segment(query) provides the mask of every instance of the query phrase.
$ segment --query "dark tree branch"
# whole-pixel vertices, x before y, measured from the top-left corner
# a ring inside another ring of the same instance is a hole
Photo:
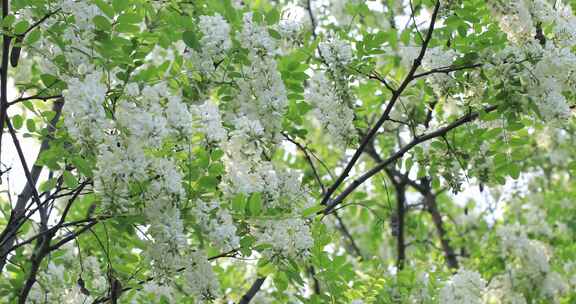
[[[412,66],[408,74],[397,90],[394,91],[381,117],[363,138],[360,145],[338,178],[328,190],[324,196],[321,203],[329,206],[334,205],[334,202],[330,202],[331,197],[338,187],[343,183],[358,160],[366,147],[372,140],[380,128],[389,117],[389,115],[395,104],[409,84],[414,79],[415,71],[419,68],[424,57],[429,43],[431,39],[441,2],[437,1],[432,15],[429,28],[425,39],[419,53]]]
[[[452,269],[459,269],[459,264],[454,249],[453,249],[447,236],[442,217],[439,211],[437,206],[436,195],[433,194],[428,181],[424,180],[423,179],[422,183],[426,191],[422,193],[424,196],[424,201],[428,211],[430,213],[444,253],[446,261],[448,267]]]
[[[410,142],[395,152],[390,156],[362,175],[355,180],[349,185],[333,200],[332,200],[322,212],[326,215],[339,204],[351,193],[358,187],[373,176],[401,157],[407,152],[419,144],[429,140],[443,135],[460,126],[476,119],[481,114],[478,112],[470,112],[457,120],[446,126],[429,133],[416,137]],[[484,109],[484,112],[491,112],[497,109],[497,106],[490,106]]]
[[[396,203],[396,213],[392,217],[391,221],[392,231],[392,235],[396,237],[397,253],[397,258],[396,265],[399,270],[403,270],[406,258],[406,246],[404,228],[405,230],[406,200],[406,183],[401,179],[397,180],[395,176],[388,170],[386,170],[395,189]]]
[[[340,215],[336,212],[331,213],[337,218],[338,224],[337,223],[338,228],[348,241],[349,245],[349,247],[348,251],[354,255],[362,260],[364,258],[361,251],[354,238],[349,231],[343,220]]]
[[[313,38],[315,39],[317,38],[316,29],[317,25],[316,20],[313,13],[312,8],[312,0],[307,0],[306,7],[307,12],[310,20],[312,29],[311,30]]]
[[[323,195],[326,191],[325,187],[317,170],[309,154],[307,149],[304,146],[293,139],[287,134],[286,133],[282,133],[283,136],[289,141],[295,145],[298,149],[302,151],[304,155],[312,170],[314,176],[322,191]]]
[[[2,142],[2,133],[3,135],[5,121],[7,117],[8,100],[7,99],[7,86],[9,63],[10,49],[11,39],[12,39],[9,35],[5,34],[3,36],[2,57],[1,61],[0,78],[0,162],[1,160],[1,148],[3,147]],[[8,16],[9,12],[9,0],[2,0],[2,21]]]
[[[225,257],[231,257],[235,256],[238,250],[237,249],[233,249],[233,250],[213,256],[208,258],[209,261]],[[111,296],[104,296],[93,300],[95,301],[91,304],[94,304],[104,303],[111,300]],[[120,296],[123,293],[130,290],[138,288],[136,287],[126,287],[119,290],[117,290],[117,292],[116,296]],[[154,277],[149,277],[145,279],[138,282],[137,283],[138,286],[144,285],[145,283],[150,282],[154,280]],[[188,268],[186,267],[182,267],[178,269],[174,272],[178,273],[182,272]]]
[[[260,289],[266,279],[266,277],[262,277],[257,279],[256,280],[252,285],[248,291],[244,294],[238,303],[239,304],[246,304],[250,303],[250,302]]]
[[[482,66],[484,64],[478,63],[476,64],[469,65],[463,66],[451,66],[432,69],[428,71],[416,74],[414,76],[415,79],[427,76],[433,74],[443,73],[446,74],[456,71],[471,69],[477,68]]]
[[[8,106],[12,106],[13,105],[24,101],[33,100],[39,100],[46,101],[52,99],[58,99],[62,98],[62,95],[45,96],[33,95],[35,96],[21,97],[16,99],[8,103]]]
[[[436,197],[429,185],[429,181],[423,179],[421,183],[418,183],[410,179],[407,175],[400,172],[391,167],[387,167],[385,170],[395,185],[397,192],[397,196],[399,190],[395,178],[401,179],[401,183],[409,185],[418,191],[423,196],[426,209],[431,215],[444,253],[447,265],[449,268],[456,269],[459,267],[455,252],[451,245],[446,233],[441,215],[437,207]],[[400,213],[398,210],[397,218],[398,216],[399,229],[399,233],[397,237],[398,251],[398,261],[399,263],[402,251],[400,249],[403,243],[400,239],[400,236],[403,231],[403,215],[406,213]],[[383,160],[371,144],[366,151],[376,162],[381,163]],[[404,245],[404,251],[406,246]]]
[[[27,183],[18,197],[15,207],[12,211],[7,225],[0,236],[0,273],[1,273],[6,261],[7,256],[14,241],[17,232],[20,227],[25,221],[26,217],[24,215],[26,210],[26,206],[31,197],[35,197],[39,203],[39,198],[36,189],[36,185],[43,167],[35,164],[27,176]],[[60,118],[63,106],[63,101],[58,101],[53,104],[52,110],[56,113],[47,127],[47,137],[42,141],[37,158],[45,151],[49,148],[49,144],[56,129],[56,124]],[[19,149],[19,155],[23,161],[23,155],[21,149]],[[19,144],[16,138],[15,142],[19,148]]]
[[[75,233],[71,236],[65,238],[52,247],[50,243],[59,229],[49,230],[43,225],[42,232],[45,232],[37,238],[37,242],[30,260],[31,260],[31,264],[27,279],[22,289],[21,289],[18,301],[19,304],[25,304],[32,287],[36,281],[38,272],[43,259],[52,251],[58,248],[73,239],[74,239],[81,233],[93,225],[97,224],[96,220],[95,222],[88,224]],[[71,206],[78,196],[84,186],[81,186],[76,193],[67,203],[60,220],[56,226],[62,227],[68,212]]]
[[[313,281],[313,289],[315,294],[321,294],[321,292],[320,283],[316,277],[316,272],[314,266],[311,265],[309,268],[310,275]]]

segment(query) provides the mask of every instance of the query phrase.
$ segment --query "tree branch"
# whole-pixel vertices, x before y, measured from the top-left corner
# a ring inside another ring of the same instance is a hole
[[[356,179],[333,200],[332,200],[322,212],[327,214],[345,199],[353,191],[367,180],[385,168],[390,164],[403,156],[403,155],[414,147],[421,143],[448,133],[449,131],[475,119],[479,116],[480,112],[470,112],[457,120],[446,126],[438,129],[435,131],[416,137],[410,142],[398,150],[386,159]],[[490,106],[484,109],[484,112],[491,112],[497,109],[497,106]]]
[[[262,277],[257,279],[256,280],[252,285],[248,291],[241,297],[241,300],[237,303],[240,304],[246,304],[250,303],[250,302],[260,289],[266,279],[266,277]]]
[[[7,99],[7,86],[9,63],[10,49],[11,39],[12,39],[9,35],[5,34],[3,36],[2,57],[1,61],[0,78],[0,162],[1,160],[1,148],[3,147],[2,142],[2,133],[3,135],[5,121],[7,117],[8,100]],[[8,16],[9,12],[9,0],[2,0],[2,21]]]
[[[453,249],[447,236],[442,217],[438,209],[437,205],[436,196],[432,192],[429,186],[428,181],[423,180],[423,185],[425,190],[426,191],[422,193],[424,197],[424,201],[427,209],[431,216],[434,224],[445,256],[446,262],[448,267],[452,269],[459,269],[459,264],[454,249]]]
[[[395,185],[398,194],[397,182],[393,178],[397,177],[404,183],[409,185],[418,191],[423,196],[426,209],[431,215],[444,253],[447,265],[449,268],[456,269],[459,267],[457,259],[449,240],[446,235],[442,218],[437,207],[436,196],[432,191],[427,181],[425,180],[420,184],[410,179],[407,175],[400,172],[391,167],[384,168]],[[399,228],[397,245],[398,245],[398,261],[397,266],[401,265],[400,260],[402,251],[400,250],[401,246],[406,247],[400,239],[403,232],[403,214],[399,210],[397,215]],[[375,150],[373,145],[370,145],[366,152],[378,163],[382,163],[382,159]]]
[[[39,199],[36,189],[36,185],[43,167],[35,164],[27,177],[27,183],[18,197],[15,207],[12,211],[7,225],[0,236],[0,273],[1,273],[6,261],[7,256],[10,251],[7,249],[11,248],[15,238],[16,233],[23,222],[27,203],[33,196]],[[60,118],[64,102],[62,101],[54,102],[52,109],[55,113],[55,114],[47,127],[47,136],[42,142],[38,153],[37,160],[41,154],[49,148],[49,144],[56,129],[56,124]],[[21,149],[19,149],[19,155],[23,157]],[[19,148],[19,144],[16,138],[17,146]]]
[[[338,222],[338,228],[341,232],[348,240],[348,241],[350,248],[348,251],[362,260],[364,258],[360,249],[356,242],[343,221],[343,220],[337,212],[333,212],[333,214],[336,218]]]
[[[447,74],[456,71],[464,70],[469,69],[473,69],[479,67],[480,67],[484,64],[479,63],[470,65],[462,66],[451,66],[432,69],[428,71],[424,72],[414,75],[414,79],[424,77],[433,74],[442,73]]]
[[[408,86],[410,82],[414,79],[414,75],[416,71],[420,66],[422,60],[425,55],[428,45],[431,39],[440,6],[440,1],[437,1],[431,18],[429,29],[418,56],[415,60],[408,74],[397,90],[394,91],[391,98],[386,107],[381,117],[365,136],[362,140],[360,145],[338,178],[328,190],[324,196],[321,203],[327,205],[333,205],[334,203],[330,201],[331,196],[347,177],[351,170],[362,154],[364,150],[387,119],[395,104],[403,92]]]
[[[325,187],[317,170],[306,148],[295,140],[291,138],[288,134],[284,133],[281,134],[289,141],[295,145],[302,151],[304,155],[312,170],[314,176],[322,191],[323,195],[326,191]]]

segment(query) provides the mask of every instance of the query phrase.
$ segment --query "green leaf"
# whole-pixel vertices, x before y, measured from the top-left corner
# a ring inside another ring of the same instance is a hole
[[[101,0],[93,0],[93,1],[109,18],[113,18],[115,14],[114,9],[111,5],[107,4],[105,1]],[[128,0],[123,0],[125,1],[127,1]]]
[[[126,0],[112,0],[112,5],[114,9],[117,13],[120,13],[127,8],[130,3],[130,1]]]
[[[196,50],[200,48],[199,40],[195,32],[191,31],[186,31],[182,33],[182,38],[186,45],[190,47],[191,48],[196,49]]]
[[[115,30],[121,33],[136,33],[140,31],[140,27],[136,25],[132,24],[124,23],[119,23],[115,26]]]
[[[507,129],[510,131],[516,131],[520,130],[524,128],[524,124],[523,124],[519,122],[512,122],[507,125]]]
[[[218,184],[218,179],[212,176],[204,176],[200,178],[199,182],[198,182],[200,186],[206,189],[215,189]]]
[[[55,85],[59,80],[58,78],[53,75],[49,74],[44,74],[40,75],[41,80],[45,87],[50,87]]]
[[[22,127],[23,123],[23,119],[21,115],[17,114],[11,118],[13,126],[16,129],[20,129]]]
[[[39,41],[42,35],[40,30],[34,30],[27,34],[25,42],[30,45],[31,45]]]
[[[110,22],[106,17],[100,15],[93,17],[93,22],[96,26],[99,29],[103,31],[108,31],[112,28],[112,24]]]
[[[39,188],[40,193],[41,192],[45,192],[48,191],[52,189],[57,185],[57,181],[59,181],[55,178],[51,178],[41,184]]]
[[[458,26],[457,29],[458,32],[461,37],[466,37],[467,35],[468,27],[464,22],[463,24]]]
[[[14,26],[14,34],[19,35],[23,34],[29,27],[29,25],[28,21],[24,20],[19,22]]]
[[[325,206],[323,205],[319,205],[311,207],[310,207],[302,211],[302,215],[303,217],[307,217],[315,214],[325,209]]]
[[[92,169],[89,162],[84,158],[80,156],[76,156],[71,159],[72,164],[76,167],[81,174],[87,177],[91,177],[92,175]]]
[[[216,149],[212,151],[210,157],[213,160],[218,160],[222,158],[224,154],[224,152],[223,151],[219,149]]]
[[[279,40],[283,38],[282,37],[280,33],[273,29],[268,29],[268,32],[270,35],[272,37]]]
[[[272,10],[268,11],[265,18],[268,25],[272,25],[278,23],[278,22],[280,19],[280,15],[277,9],[270,9]]]
[[[14,15],[9,15],[2,19],[2,23],[1,24],[3,28],[9,27],[14,23],[16,19]]]
[[[26,126],[28,131],[32,133],[36,131],[36,124],[34,120],[32,119],[27,119],[26,122]]]
[[[241,193],[239,194],[237,194],[232,200],[232,208],[234,211],[243,213],[245,211],[246,205],[246,200],[243,194]]]
[[[76,178],[73,174],[68,171],[64,171],[63,173],[63,177],[64,183],[67,187],[72,188],[76,187],[78,184],[78,182]]]
[[[131,14],[123,14],[118,17],[117,22],[121,24],[125,23],[126,24],[136,24],[140,22],[141,22],[142,18],[138,15],[129,13]]]
[[[520,167],[517,165],[513,163],[511,163],[508,167],[508,171],[510,175],[513,179],[518,179],[520,174]]]
[[[248,202],[248,209],[251,215],[259,215],[262,209],[261,193],[253,193],[250,197],[250,198]]]

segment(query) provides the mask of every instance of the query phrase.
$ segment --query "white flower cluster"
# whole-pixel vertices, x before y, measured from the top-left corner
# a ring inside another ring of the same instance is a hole
[[[337,37],[333,36],[327,40],[322,42],[318,45],[321,55],[326,62],[330,66],[338,66],[340,67],[345,66],[352,62],[353,56],[353,52],[351,47],[349,43]]]
[[[449,304],[479,304],[483,303],[483,296],[486,284],[481,275],[474,271],[464,270],[459,270],[446,284],[440,291],[440,303]]]
[[[533,39],[536,33],[530,12],[526,4],[527,0],[493,0],[488,2],[493,14],[499,19],[500,28],[507,34],[509,40],[516,43],[521,43]]]
[[[530,240],[519,226],[503,226],[498,229],[497,233],[501,240],[501,246],[504,254],[516,257],[522,262],[522,270],[529,273],[531,275],[537,276],[548,272],[550,268],[546,249],[542,243],[534,240]]]
[[[549,254],[546,248],[542,242],[531,240],[526,236],[524,227],[518,226],[504,226],[499,228],[497,232],[501,240],[501,245],[505,255],[510,259],[507,265],[508,272],[510,276],[509,280],[515,282],[511,286],[523,288],[527,290],[540,290],[540,296],[546,299],[555,299],[567,291],[568,287],[564,278],[558,273],[552,270],[549,261]]]
[[[571,117],[571,111],[563,92],[572,88],[576,85],[576,55],[566,48],[557,48],[551,44],[547,44],[544,49],[540,60],[534,65],[531,76],[531,85],[528,90],[531,96],[537,100],[537,104],[542,115],[545,119],[549,120],[557,118],[564,119]]]
[[[93,18],[101,14],[101,12],[97,5],[90,3],[86,3],[82,1],[70,0],[61,0],[60,7],[63,13],[69,16],[74,16],[74,24],[80,30],[87,31],[92,30],[96,27],[93,22]]]
[[[278,208],[295,213],[310,206],[313,202],[312,198],[301,186],[300,176],[297,172],[288,170],[282,170],[274,166],[272,162],[266,161],[261,161],[255,164],[245,159],[226,158],[225,160],[227,171],[226,177],[222,185],[222,189],[229,197],[239,193],[247,195],[254,193],[262,193],[263,202],[263,206],[269,208]]]
[[[241,35],[241,45],[249,51],[250,66],[244,67],[242,73],[246,76],[237,81],[239,89],[238,98],[233,101],[235,113],[227,116],[232,123],[228,141],[222,143],[222,148],[226,154],[224,160],[226,172],[220,187],[226,195],[231,197],[239,193],[245,194],[262,193],[266,207],[280,206],[289,209],[288,205],[284,206],[280,203],[280,199],[289,200],[303,193],[290,190],[286,185],[290,184],[299,185],[299,179],[287,174],[276,168],[272,162],[264,157],[279,140],[279,132],[288,101],[284,84],[277,69],[276,62],[274,58],[276,43],[269,35],[266,27],[257,24],[253,21],[251,12],[244,15],[244,25]],[[301,190],[298,185],[293,187]]]
[[[159,302],[164,296],[169,302],[173,302],[173,289],[170,285],[162,284],[152,281],[142,284],[142,290],[137,294],[141,301],[145,303],[151,298],[158,299]]]
[[[311,249],[314,244],[310,229],[305,220],[293,218],[291,219],[282,219],[268,220],[263,222],[259,230],[255,234],[258,244],[266,244],[272,247],[265,250],[263,254],[268,258],[283,257],[305,258],[309,255]]]
[[[228,211],[217,202],[213,201],[209,202],[197,201],[193,213],[199,226],[205,231],[209,239],[213,243],[224,252],[228,252],[235,249],[239,248],[240,242],[239,244],[240,238],[236,235],[237,230],[234,224],[232,217]]]
[[[253,21],[251,12],[244,15],[244,23],[240,38],[241,45],[248,50],[248,58],[250,62],[250,66],[243,66],[241,73],[245,76],[237,81],[238,89],[239,87],[238,97],[234,102],[237,113],[235,117],[240,117],[245,116],[248,120],[258,121],[268,138],[271,139],[277,136],[284,113],[285,113],[288,102],[286,89],[280,74],[277,68],[277,64],[274,55],[276,54],[277,44],[275,40],[269,35],[267,27],[262,26],[257,24]]]
[[[85,153],[96,155],[97,163],[94,175],[94,190],[100,196],[102,203],[101,208],[106,212],[134,213],[143,211],[148,223],[147,233],[148,249],[144,254],[161,280],[169,281],[176,270],[188,265],[187,240],[178,206],[184,194],[181,172],[174,159],[154,156],[154,150],[160,148],[167,137],[190,136],[192,126],[192,116],[180,93],[176,93],[163,82],[153,85],[145,85],[141,91],[137,83],[126,84],[124,99],[107,102],[108,85],[121,87],[125,85],[114,76],[120,69],[112,70],[108,80],[102,73],[91,68],[90,57],[95,55],[91,48],[94,25],[92,19],[101,12],[95,5],[66,0],[61,3],[62,11],[74,17],[74,26],[65,27],[64,39],[70,42],[62,50],[49,40],[41,41],[53,57],[64,53],[70,68],[64,72],[54,69],[67,83],[68,89],[63,92],[65,124],[70,135],[78,142]],[[50,287],[61,290],[48,302],[79,303],[86,299],[74,281],[68,282],[72,289],[61,286],[64,279],[77,280],[61,275],[61,264],[51,264],[47,275],[39,280],[51,280]],[[156,47],[146,59],[156,65],[175,60],[175,51],[182,49],[181,44],[167,49]],[[46,293],[38,289],[36,284],[32,292],[31,299],[37,294],[42,304],[46,301]],[[99,280],[90,280],[90,289],[102,293],[101,286],[94,286]],[[190,282],[193,287],[198,282]]]
[[[282,37],[283,38],[292,41],[296,40],[298,36],[302,30],[303,26],[301,22],[294,20],[285,18],[285,19],[280,20],[276,28]]]
[[[240,35],[240,40],[242,47],[248,49],[251,53],[256,54],[262,56],[271,56],[275,55],[277,47],[276,41],[269,35],[268,30],[265,26],[258,25],[253,19],[253,13],[246,13],[243,17],[243,27],[242,31]]]
[[[277,68],[276,62],[273,58],[268,56],[262,57],[257,57],[253,54],[248,57],[252,64],[243,71],[246,76],[238,81],[239,91],[239,95],[237,100],[240,112],[249,119],[254,120],[258,120],[263,127],[269,137],[273,136],[279,131],[280,125],[288,103],[287,95],[285,87]]]
[[[170,66],[174,60],[176,55],[175,49],[171,48],[172,47],[164,48],[159,45],[155,45],[151,51],[146,55],[145,60],[148,64],[142,65],[135,71],[139,71],[148,68],[150,64],[157,67],[160,66],[166,62],[169,62]],[[182,49],[182,44],[175,44],[177,53],[181,53]]]
[[[355,132],[353,124],[354,114],[345,101],[340,98],[336,91],[334,83],[328,79],[323,72],[317,72],[310,80],[309,86],[305,93],[305,98],[313,104],[316,108],[314,112],[315,117],[318,119],[330,137],[338,146],[345,146]]]
[[[226,52],[231,48],[232,44],[230,37],[230,26],[226,20],[219,14],[215,14],[214,16],[200,16],[198,24],[202,36],[199,42],[202,46],[200,50],[191,50],[189,56],[194,65],[203,73],[210,73],[214,72],[216,67],[215,65],[218,61],[222,60]]]
[[[164,206],[165,203],[159,203],[155,202],[149,204],[144,212],[150,223],[147,233],[150,236],[147,244],[148,246],[144,254],[150,261],[154,272],[157,279],[161,281],[170,281],[171,276],[175,275],[177,270],[185,265],[186,257],[183,253],[187,244],[187,240],[184,231],[179,209],[174,207]]]
[[[117,132],[98,143],[97,168],[94,178],[94,186],[97,193],[101,194],[105,207],[112,210],[133,211],[138,207],[142,207],[141,203],[153,200],[173,198],[177,202],[184,192],[181,183],[182,176],[177,166],[171,159],[152,157],[145,152],[149,149],[160,147],[167,136],[182,134],[186,135],[190,133],[191,127],[191,115],[187,108],[182,102],[178,94],[172,95],[169,88],[162,84],[157,84],[150,87],[145,87],[142,91],[143,97],[138,103],[130,101],[124,101],[117,105],[115,126]],[[163,99],[167,100],[166,106],[162,106],[159,101]]]
[[[123,212],[134,213],[142,210],[149,224],[147,232],[148,246],[143,255],[148,259],[157,278],[167,286],[177,271],[187,265],[190,258],[187,252],[188,243],[178,205],[184,196],[181,171],[173,159],[155,156],[150,152],[160,147],[167,137],[190,136],[192,126],[192,115],[182,100],[180,93],[175,93],[163,82],[143,88],[139,97],[139,87],[131,85],[126,88],[128,100],[119,101],[113,114],[114,121],[107,121],[103,105],[105,99],[106,89],[99,73],[87,75],[84,80],[71,78],[69,82],[69,89],[64,96],[70,106],[65,109],[66,123],[72,137],[97,147],[97,164],[94,179],[94,190],[101,196],[104,210],[111,212]],[[206,287],[197,290],[198,280],[188,282],[198,299],[203,299],[217,292]],[[201,269],[188,269],[185,277],[190,279],[194,273],[201,271],[204,276],[211,269],[206,261],[202,264],[198,257],[192,267],[197,266]],[[219,219],[231,222],[231,218],[220,215]]]
[[[453,63],[457,56],[457,53],[451,49],[445,49],[441,47],[428,48],[422,61],[422,67],[427,70],[450,67]],[[456,82],[450,74],[440,73],[435,73],[426,78],[430,85],[438,95],[444,95],[446,91],[453,87]]]
[[[104,107],[104,102],[106,98],[107,89],[102,80],[102,73],[98,72],[94,72],[85,76],[83,79],[71,78],[68,82],[68,89],[62,93],[65,101],[63,112],[67,114],[65,124],[70,135],[79,141],[83,146],[95,142],[103,141],[106,132],[112,125],[106,115]]]
[[[26,303],[38,304],[49,303],[62,303],[66,304],[87,303],[91,302],[95,300],[93,296],[84,294],[78,282],[78,278],[82,278],[83,285],[82,287],[94,294],[100,294],[106,291],[108,283],[104,274],[101,270],[97,258],[90,256],[81,260],[82,267],[79,266],[77,253],[74,246],[65,245],[63,248],[64,254],[50,261],[47,265],[45,269],[41,269],[38,274],[37,280],[31,289]]]
[[[544,120],[565,119],[571,117],[571,111],[564,92],[572,89],[576,83],[576,57],[571,49],[576,45],[576,18],[572,12],[570,6],[559,3],[553,7],[547,0],[522,0],[506,1],[496,0],[490,2],[493,12],[498,18],[502,30],[507,33],[509,40],[519,48],[519,52],[524,52],[529,60],[524,66],[528,69],[523,76],[528,85],[527,92],[535,102]],[[544,27],[552,28],[550,33],[544,31]]]
[[[209,101],[207,101],[202,104],[194,107],[193,106],[192,110],[194,114],[197,118],[196,128],[205,135],[206,139],[210,142],[220,142],[224,141],[227,137],[227,132],[224,128],[222,124],[221,114],[217,105]]]
[[[81,75],[91,70],[89,62],[90,57],[96,57],[95,53],[92,49],[92,42],[95,35],[94,30],[96,28],[93,21],[94,17],[99,16],[107,18],[97,5],[85,1],[65,0],[61,0],[59,4],[64,16],[73,16],[75,22],[68,22],[69,26],[64,28],[63,39],[67,43],[64,45],[43,39],[42,42],[46,44],[44,49],[53,49],[53,57],[63,54],[69,64],[68,71],[76,71]],[[53,65],[51,70],[46,72],[54,73],[60,69]],[[45,58],[51,61],[55,58]]]
[[[205,254],[201,251],[195,251],[190,254],[188,258],[188,266],[183,275],[187,283],[185,287],[185,290],[190,293],[196,295],[197,303],[201,303],[206,301],[210,301],[218,297],[220,293],[220,288],[219,283],[212,270],[212,268]]]
[[[230,27],[226,20],[220,14],[216,14],[213,16],[200,16],[198,25],[200,30],[203,35],[199,42],[202,46],[202,51],[211,58],[216,59],[221,57],[227,50],[231,48],[232,44],[230,37]]]

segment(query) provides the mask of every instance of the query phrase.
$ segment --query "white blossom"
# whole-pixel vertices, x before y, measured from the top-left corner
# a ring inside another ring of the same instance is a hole
[[[302,30],[303,26],[301,22],[295,20],[289,19],[281,19],[277,25],[277,29],[280,34],[284,39],[291,40],[295,40],[299,34]]]
[[[296,258],[308,257],[311,248],[314,244],[310,229],[304,220],[295,218],[293,219],[280,219],[264,221],[260,230],[255,233],[258,244],[266,244],[271,245],[271,248],[265,250],[264,254],[269,257],[273,257],[284,256]]]
[[[93,144],[99,142],[104,138],[106,130],[112,126],[106,115],[104,107],[104,102],[106,97],[107,89],[102,80],[102,74],[98,71],[85,76],[84,79],[72,78],[68,81],[68,89],[62,93],[65,100],[63,111],[65,115],[65,124],[70,135],[79,141],[83,144]]]
[[[559,273],[555,272],[549,272],[546,276],[542,284],[541,295],[542,296],[549,299],[554,299],[555,303],[559,303],[557,299],[559,295],[566,293],[568,291],[569,287],[565,280]]]
[[[498,228],[497,233],[501,239],[501,245],[504,254],[508,254],[518,258],[522,262],[522,266],[521,270],[528,273],[530,275],[538,276],[547,273],[550,268],[546,250],[542,243],[534,240],[530,240],[525,234],[520,227],[510,226],[503,226]]]
[[[166,117],[168,125],[177,130],[181,130],[183,134],[190,134],[192,130],[192,115],[187,105],[182,102],[182,98],[179,96],[170,96],[166,105],[165,112]]]
[[[193,113],[198,117],[198,121],[197,128],[203,133],[209,141],[218,142],[225,140],[227,137],[227,133],[222,124],[221,114],[217,105],[208,101],[204,102],[204,103],[193,108]]]
[[[321,54],[323,58],[329,66],[343,66],[347,65],[352,62],[353,56],[353,52],[350,43],[339,38],[334,36],[332,36],[327,40],[320,43],[318,47]]]
[[[202,53],[213,60],[220,58],[227,50],[231,48],[232,44],[230,37],[230,27],[226,20],[220,14],[216,14],[213,16],[200,16],[198,25],[203,36],[200,40],[200,44],[202,45]]]
[[[192,252],[188,257],[188,264],[183,276],[186,279],[185,290],[195,296],[198,304],[200,303],[214,299],[218,297],[220,293],[220,288],[219,283],[212,270],[212,268],[204,253],[200,251]]]
[[[286,89],[277,68],[276,61],[272,58],[267,56],[260,58],[250,56],[251,65],[244,70],[245,78],[238,80],[239,94],[237,101],[242,114],[252,120],[259,120],[267,134],[272,137],[275,136],[279,128],[288,103]]]
[[[526,4],[527,0],[514,0],[510,1],[506,0],[493,0],[488,2],[489,5],[493,13],[499,20],[500,27],[507,35],[509,40],[516,43],[521,43],[532,39],[535,35],[535,28],[529,8]]]
[[[247,49],[251,52],[256,54],[265,55],[274,55],[276,48],[276,41],[270,36],[266,27],[257,24],[253,19],[253,13],[245,13],[243,17],[243,27],[242,31],[240,35],[240,41],[243,47]]]
[[[81,1],[71,0],[61,0],[60,7],[63,13],[74,16],[74,24],[78,29],[83,30],[92,30],[96,27],[93,22],[93,18],[101,14],[101,12],[97,5]]]
[[[345,101],[340,98],[336,91],[335,84],[328,79],[325,74],[321,72],[317,72],[311,79],[305,94],[306,99],[312,103],[317,109],[312,113],[320,122],[327,132],[330,138],[338,145],[344,145],[352,138],[352,134],[354,134],[353,123],[354,114]]]
[[[440,303],[451,304],[473,304],[477,303],[479,304],[483,303],[482,298],[486,285],[486,284],[482,277],[476,271],[463,270],[459,270],[446,284],[440,291]]]
[[[200,226],[206,233],[209,239],[220,248],[223,252],[227,252],[239,248],[239,241],[240,239],[237,235],[237,230],[234,224],[231,214],[223,207],[219,203],[214,201],[210,202],[198,201],[193,211],[197,221]]]

